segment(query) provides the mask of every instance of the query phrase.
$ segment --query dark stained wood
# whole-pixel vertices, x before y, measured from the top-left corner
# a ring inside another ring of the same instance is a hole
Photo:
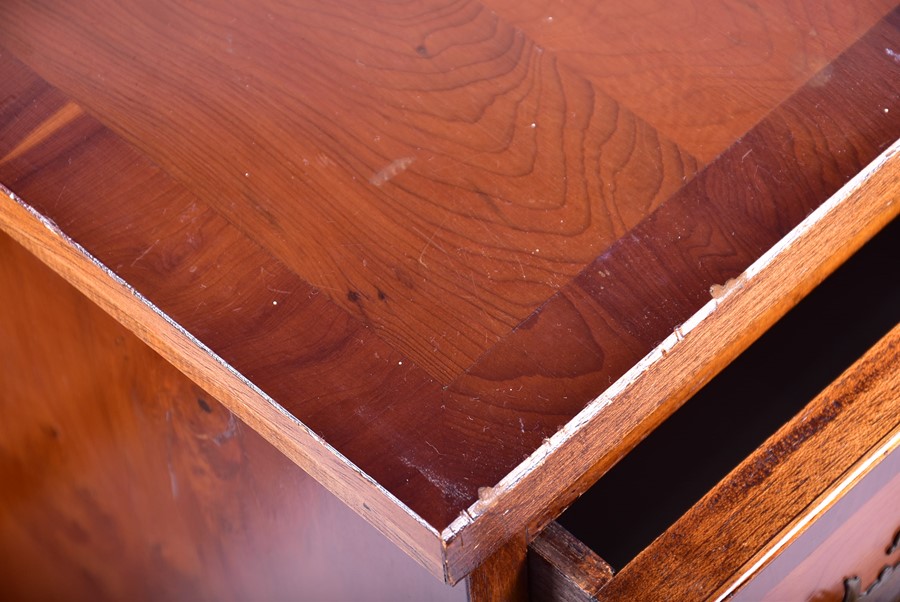
[[[821,504],[834,502],[884,457],[900,446],[900,364],[896,360],[900,351],[900,324],[768,440],[670,528],[623,568],[599,594],[598,600],[664,600],[705,598],[727,592],[728,585],[750,570],[750,565],[780,545],[778,540],[792,528],[805,528],[822,510]]]
[[[762,0],[754,3],[687,0],[640,0],[623,3],[582,0],[519,2],[515,0],[484,0],[503,17],[524,31],[537,43],[675,141],[703,163],[710,162],[804,84],[823,85],[831,78],[830,63],[896,5],[895,0],[860,0],[852,2],[823,2],[816,0]]]
[[[884,49],[900,47],[896,13],[877,26],[698,175],[694,158],[533,39],[479,3],[188,2],[128,3],[96,1],[88,3],[3,2],[0,8],[0,181],[12,192],[0,201],[0,224],[437,575],[452,582],[462,578],[511,536],[532,536],[607,466],[898,210],[883,200],[895,182],[881,182],[876,205],[840,217],[853,225],[807,244],[840,241],[837,252],[786,255],[811,267],[782,285],[769,283],[756,289],[778,294],[748,332],[704,333],[719,340],[702,357],[673,352],[651,374],[681,374],[663,391],[650,381],[651,398],[623,395],[585,430],[571,420],[708,301],[710,290],[737,276],[900,135],[896,59]],[[851,42],[882,9],[860,7],[862,17],[828,38],[828,57]],[[579,432],[545,464],[541,444],[569,423],[559,438]],[[736,301],[715,326],[735,329]],[[528,479],[508,476],[527,458]]]
[[[896,565],[900,560],[900,549],[889,550],[895,534],[900,531],[900,452],[895,450],[797,538],[764,568],[750,577],[750,581],[729,598],[736,602],[752,602],[760,600],[814,600],[818,602],[842,602],[845,592],[844,579],[856,576],[860,581],[862,592],[875,583],[884,567]],[[900,591],[878,593],[888,601],[900,597]]]
[[[596,594],[613,576],[613,569],[590,549],[571,534],[558,523],[552,522],[529,546],[529,562],[528,567],[532,602],[590,602]]]
[[[470,574],[466,582],[469,602],[526,602],[530,600],[527,552],[527,545],[523,534],[512,538]]]
[[[465,590],[440,583],[236,417],[7,236],[0,233],[0,559],[0,597],[4,600],[245,600],[273,599],[418,600],[465,600]]]

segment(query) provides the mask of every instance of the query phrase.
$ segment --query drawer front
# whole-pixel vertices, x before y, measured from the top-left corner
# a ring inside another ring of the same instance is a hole
[[[900,553],[893,545],[900,527],[900,361],[900,324],[804,408],[615,575],[592,581],[579,563],[554,560],[554,555],[537,553],[548,547],[541,537],[531,546],[531,563],[556,562],[552,570],[533,571],[532,581],[543,575],[569,574],[566,585],[576,584],[581,591],[562,599],[599,600],[783,600],[899,600],[896,566]],[[553,590],[533,582],[537,600],[560,599]]]
[[[814,600],[818,602],[868,600],[900,600],[900,501],[900,451],[896,450],[891,453],[781,551],[773,555],[769,563],[750,577],[747,583],[738,589],[732,599],[741,602],[757,602],[761,600]]]

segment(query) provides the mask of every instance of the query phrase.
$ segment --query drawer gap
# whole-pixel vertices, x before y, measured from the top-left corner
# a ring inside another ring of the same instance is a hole
[[[743,460],[900,321],[900,218],[894,220],[668,419],[596,483],[557,520],[613,567],[622,568]]]

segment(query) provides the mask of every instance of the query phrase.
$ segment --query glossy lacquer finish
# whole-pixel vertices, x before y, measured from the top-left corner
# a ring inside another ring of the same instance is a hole
[[[0,234],[0,477],[0,597],[4,600],[385,600],[466,600],[465,588],[442,585],[226,409],[9,238]]]
[[[203,353],[213,353],[283,409],[259,429],[296,459],[335,452],[366,474],[356,509],[366,515],[377,499],[396,506],[409,528],[386,529],[395,540],[417,539],[405,548],[440,576],[456,580],[486,552],[525,526],[512,523],[486,541],[446,528],[480,498],[490,501],[492,487],[711,298],[710,287],[733,279],[900,135],[898,18],[890,2],[653,3],[527,2],[105,2],[4,2],[0,8],[0,182],[165,315],[186,330]],[[446,544],[482,550],[463,563],[443,562]],[[543,479],[547,498],[577,494],[548,474]],[[20,231],[27,217],[5,200],[8,229]],[[348,501],[340,480],[325,468],[317,476]],[[295,438],[296,418],[313,433]],[[31,249],[49,248],[36,232]],[[239,394],[222,402],[240,411]]]

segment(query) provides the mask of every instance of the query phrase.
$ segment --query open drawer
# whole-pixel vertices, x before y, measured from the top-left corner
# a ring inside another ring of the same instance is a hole
[[[696,599],[771,600],[900,600],[900,501],[900,287],[895,266],[900,254],[900,222],[894,221],[598,482],[530,545],[529,570],[533,600],[692,600]]]

